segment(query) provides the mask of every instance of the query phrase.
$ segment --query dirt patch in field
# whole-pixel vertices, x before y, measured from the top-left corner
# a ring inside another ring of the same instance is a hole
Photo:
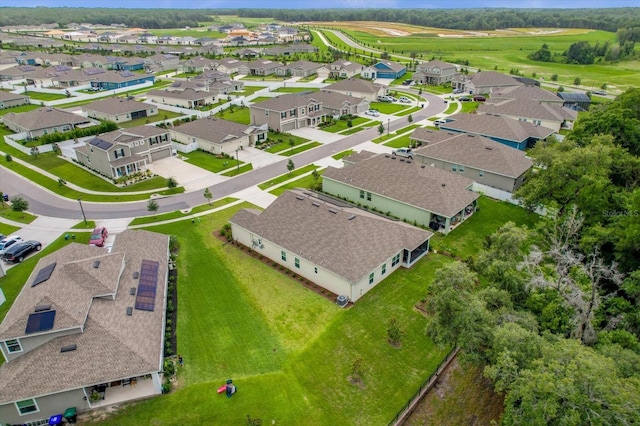
[[[483,377],[481,368],[468,364],[459,364],[457,357],[444,372],[434,387],[416,407],[413,412],[403,424],[409,426],[437,425],[450,426],[459,425],[489,425],[494,421],[498,423],[503,411],[503,396],[495,393],[489,380]]]

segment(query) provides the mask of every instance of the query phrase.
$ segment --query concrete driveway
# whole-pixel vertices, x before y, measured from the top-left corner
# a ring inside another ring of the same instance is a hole
[[[178,184],[184,186],[187,192],[201,189],[224,181],[230,178],[221,176],[191,164],[179,158],[179,156],[173,156],[154,161],[148,167],[151,171],[156,174],[166,178],[173,177],[177,180]]]
[[[324,144],[336,141],[344,138],[346,135],[341,135],[329,132],[326,132],[315,128],[309,127],[305,127],[289,131],[290,134],[308,139],[311,141],[316,141]]]

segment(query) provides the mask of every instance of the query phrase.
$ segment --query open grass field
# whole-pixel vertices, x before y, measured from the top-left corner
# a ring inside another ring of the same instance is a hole
[[[408,57],[411,52],[416,52],[418,61],[426,61],[433,58],[460,64],[469,60],[469,67],[506,72],[516,67],[523,74],[530,77],[534,72],[538,77],[543,77],[548,81],[553,74],[557,74],[559,83],[569,85],[576,77],[580,77],[584,86],[598,87],[606,82],[610,90],[622,91],[629,87],[639,85],[640,61],[623,61],[618,63],[583,65],[535,62],[527,59],[527,55],[536,51],[544,44],[548,45],[552,53],[561,53],[567,50],[571,44],[580,41],[587,41],[592,45],[615,41],[615,34],[601,31],[578,29],[514,28],[491,31],[463,31],[421,27],[396,23],[372,22],[314,22],[314,27],[324,27],[341,30],[353,37],[366,47],[390,52],[392,56],[397,55]],[[324,35],[343,49],[345,44],[327,30]]]

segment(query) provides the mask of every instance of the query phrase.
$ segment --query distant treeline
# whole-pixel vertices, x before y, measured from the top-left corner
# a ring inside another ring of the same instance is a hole
[[[467,30],[492,30],[502,28],[527,28],[534,27],[557,28],[575,28],[594,29],[615,32],[621,28],[640,27],[640,8],[576,9],[378,9],[163,9],[55,8],[40,7],[34,8],[5,8],[0,8],[0,26],[15,25],[34,25],[46,23],[57,23],[64,27],[70,23],[113,24],[123,24],[129,27],[156,28],[169,28],[196,27],[219,16],[228,15],[237,15],[241,18],[261,18],[288,22],[329,21],[370,21],[393,22],[440,28]]]

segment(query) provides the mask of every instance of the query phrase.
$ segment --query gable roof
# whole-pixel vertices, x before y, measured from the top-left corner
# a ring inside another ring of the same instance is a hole
[[[323,90],[332,91],[338,91],[345,92],[345,91],[362,93],[375,94],[379,92],[381,88],[386,87],[382,85],[374,83],[370,81],[360,79],[348,78],[350,79],[345,79],[324,87]]]
[[[178,99],[191,100],[199,100],[213,97],[213,94],[206,90],[196,89],[198,90],[188,87],[181,90],[170,90],[166,89],[158,90],[151,90],[147,92],[147,96],[154,96],[170,98]]]
[[[438,60],[432,60],[428,61],[418,65],[417,68],[420,72],[427,69],[431,69],[436,67],[442,69],[452,69],[450,68],[456,69],[456,65],[442,61]]]
[[[496,99],[518,99],[533,100],[545,102],[551,102],[562,103],[562,100],[554,93],[536,86],[528,85],[522,85],[520,86],[513,86],[497,88],[490,93],[491,98]]]
[[[25,94],[17,94],[9,92],[1,91],[0,92],[0,101],[5,101],[3,102],[17,100],[29,99],[29,96]]]
[[[453,216],[477,199],[479,195],[469,190],[474,181],[463,176],[439,169],[422,165],[414,161],[410,161],[384,154],[380,154],[356,162],[351,166],[338,169],[330,166],[324,172],[323,179],[329,179],[413,206],[447,217]]]
[[[91,120],[80,115],[66,111],[50,107],[47,107],[21,113],[7,113],[1,120],[6,123],[10,122],[24,129],[31,130],[44,129],[68,124],[74,126],[91,122]]]
[[[398,222],[395,222],[363,211],[359,209],[342,207],[299,191],[286,191],[262,212],[246,209],[239,211],[229,221],[248,230],[306,260],[335,273],[353,283],[359,281],[382,263],[403,249],[413,250],[429,238],[433,233]]]
[[[488,138],[461,133],[454,134],[442,131],[432,131],[425,129],[420,129],[429,131],[434,133],[433,138],[429,144],[413,151],[415,155],[431,158],[490,172],[516,179],[533,166],[533,161],[525,156],[525,152],[494,141]]]
[[[400,63],[395,62],[391,61],[378,61],[373,67],[377,68],[380,64],[392,71],[397,72],[407,68],[406,67],[406,66]]]
[[[574,121],[577,117],[577,112],[552,103],[521,99],[508,99],[504,100],[496,99],[489,99],[478,107],[478,113],[486,113],[500,115],[507,115],[534,119],[561,122],[566,119]]]
[[[89,143],[101,149],[106,150],[110,148],[107,144],[128,143],[140,140],[146,138],[154,137],[169,133],[169,131],[155,126],[146,126],[136,126],[129,128],[116,130],[99,135],[92,139]]]
[[[83,106],[84,111],[94,111],[106,114],[114,115],[135,112],[142,110],[146,110],[155,107],[132,99],[116,97],[107,97],[109,98],[104,98]]]
[[[492,71],[481,71],[477,73],[472,75],[470,79],[474,86],[478,87],[493,86],[506,86],[521,85],[521,83],[511,76]]]
[[[335,61],[330,64],[330,68],[342,70],[353,71],[357,71],[364,67],[363,66],[363,65],[357,62],[354,62],[342,59],[340,59]]]
[[[205,140],[210,142],[219,144],[232,141],[247,135],[258,131],[257,127],[242,124],[226,120],[215,118],[210,116],[196,120],[174,127],[173,132],[183,134]]]
[[[554,133],[552,129],[529,122],[525,122],[504,116],[500,115],[486,114],[475,114],[460,113],[447,117],[447,123],[439,125],[442,130],[448,130],[448,129],[471,134],[502,139],[519,143],[523,142],[530,138],[539,139],[544,139]],[[416,129],[414,133],[416,137],[426,130],[427,129]]]
[[[77,333],[57,337],[0,366],[0,404],[92,385],[160,370],[163,353],[163,335],[164,297],[166,281],[168,252],[168,236],[151,232],[126,230],[117,236],[111,252],[84,244],[72,243],[40,260],[0,326],[0,339],[4,340],[24,329],[25,315],[44,301],[56,310],[54,330],[78,326]],[[158,262],[158,280],[155,297],[155,311],[134,310],[131,316],[126,316],[126,308],[134,304],[135,296],[130,295],[129,289],[138,285],[132,274],[139,270],[144,259],[151,259]],[[39,270],[53,262],[57,264],[48,280],[34,287],[30,285]],[[77,344],[76,351],[60,353],[61,346]],[[93,270],[93,263],[100,259],[99,269]]]

